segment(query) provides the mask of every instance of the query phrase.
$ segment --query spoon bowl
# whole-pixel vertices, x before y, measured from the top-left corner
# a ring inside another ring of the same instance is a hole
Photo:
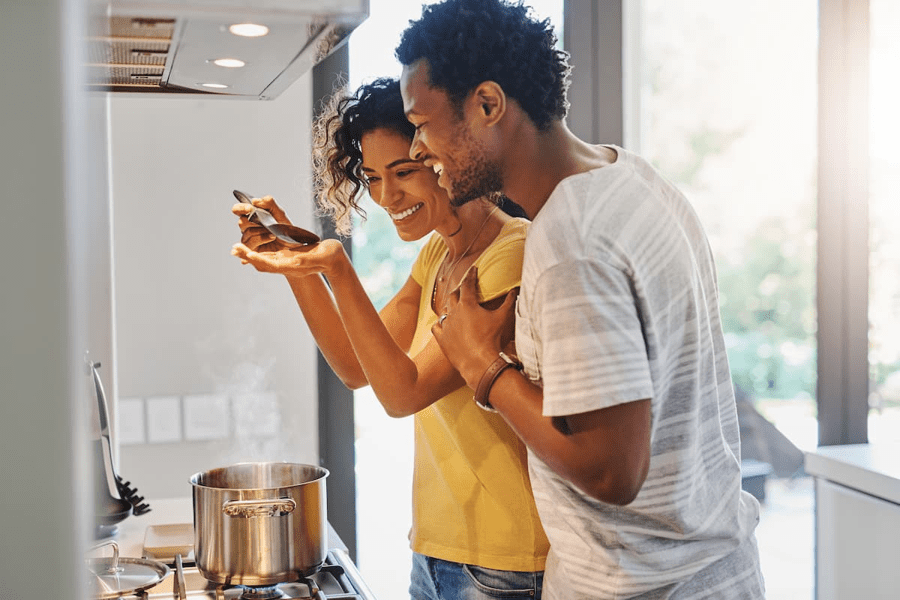
[[[254,211],[248,216],[249,220],[260,224],[276,237],[280,241],[290,246],[298,246],[314,244],[320,242],[320,237],[314,233],[299,227],[292,225],[280,223],[267,211],[261,208],[254,207]],[[238,190],[233,190],[233,194],[240,202],[252,205],[251,196]]]

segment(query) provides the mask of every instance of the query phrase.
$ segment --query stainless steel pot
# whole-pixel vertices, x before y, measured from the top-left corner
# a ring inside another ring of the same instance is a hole
[[[205,578],[218,584],[253,586],[269,586],[293,581],[318,571],[327,556],[326,469],[310,465],[287,463],[263,462],[259,463],[244,463],[197,473],[190,478],[193,489],[194,547],[196,566]]]

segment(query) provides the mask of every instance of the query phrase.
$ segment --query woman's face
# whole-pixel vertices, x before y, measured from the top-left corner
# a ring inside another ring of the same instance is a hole
[[[374,201],[386,210],[391,218],[401,239],[408,241],[418,240],[434,230],[447,235],[457,230],[459,223],[453,214],[447,192],[438,185],[438,177],[434,171],[419,161],[411,159],[409,155],[410,140],[401,134],[387,129],[376,129],[363,135],[360,141],[363,161],[362,170],[367,179],[369,192]]]

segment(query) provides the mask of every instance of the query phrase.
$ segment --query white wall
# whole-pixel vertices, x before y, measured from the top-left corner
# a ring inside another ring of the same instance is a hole
[[[189,477],[195,472],[251,459],[314,463],[318,462],[316,365],[315,346],[285,281],[279,276],[258,273],[229,254],[240,235],[231,210],[234,188],[256,195],[270,194],[280,201],[296,224],[314,230],[309,161],[310,151],[311,79],[307,73],[274,101],[172,97],[112,96],[111,147],[119,411],[120,471],[148,500],[191,495]],[[226,398],[223,409],[203,410],[210,394]],[[211,440],[198,439],[216,428],[223,418],[227,434]],[[178,441],[154,442],[146,435],[175,435]],[[193,407],[201,410],[192,420],[184,417]],[[274,429],[277,439],[257,434]],[[128,443],[144,435],[146,443]]]

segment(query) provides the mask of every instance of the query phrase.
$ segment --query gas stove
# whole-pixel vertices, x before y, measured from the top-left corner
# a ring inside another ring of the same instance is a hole
[[[335,548],[329,551],[324,564],[318,572],[299,581],[259,588],[216,584],[205,579],[193,562],[186,562],[182,565],[171,564],[171,574],[161,582],[138,595],[123,596],[122,600],[301,600],[376,600],[374,596],[363,581],[356,567],[344,550]]]

